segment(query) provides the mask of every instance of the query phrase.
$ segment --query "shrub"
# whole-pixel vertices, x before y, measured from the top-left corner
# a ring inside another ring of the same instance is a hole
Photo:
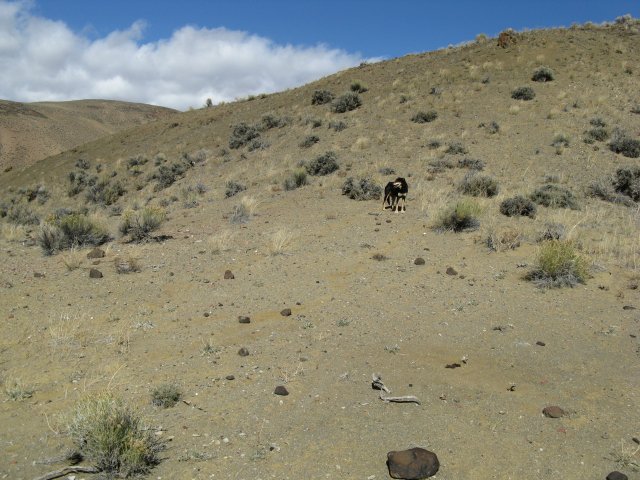
[[[337,98],[332,104],[332,111],[336,113],[343,113],[354,110],[361,106],[362,102],[357,94],[352,92],[350,92]]]
[[[559,147],[568,147],[570,144],[569,137],[566,135],[561,133],[556,135],[555,135],[551,144],[551,146],[558,148]]]
[[[537,242],[542,242],[554,240],[560,240],[564,238],[565,234],[565,225],[558,223],[547,223],[544,230],[540,234],[537,238]]]
[[[376,199],[379,199],[382,195],[382,187],[378,185],[370,178],[365,178],[355,179],[352,177],[348,177],[342,187],[342,195],[346,195],[351,199],[361,201]]]
[[[319,137],[315,135],[307,135],[304,140],[300,142],[299,147],[302,148],[308,148],[317,143],[321,140],[320,139]]]
[[[394,169],[390,167],[382,167],[379,169],[379,173],[383,175],[395,175],[396,173]]]
[[[353,82],[350,86],[350,90],[355,93],[364,93],[368,91],[368,88],[358,82]]]
[[[492,121],[487,124],[483,123],[482,123],[478,126],[481,128],[485,128],[488,133],[491,134],[495,134],[499,132],[500,128],[499,124],[495,121]]]
[[[6,219],[10,222],[17,225],[37,225],[40,220],[36,213],[28,206],[20,203],[9,206],[6,211]]]
[[[572,287],[579,283],[585,283],[588,276],[588,265],[586,259],[580,255],[572,242],[565,240],[549,240],[542,243],[536,259],[536,264],[534,268],[526,274],[525,278],[533,282],[543,288],[557,288],[567,286]]]
[[[256,127],[248,125],[243,122],[233,126],[232,133],[229,142],[229,148],[234,149],[238,149],[244,146],[254,139],[260,136],[260,133]]]
[[[247,149],[250,152],[257,150],[263,150],[269,147],[270,145],[269,143],[260,138],[257,138],[249,142]]]
[[[182,395],[180,388],[178,385],[171,383],[163,384],[155,388],[152,393],[152,404],[164,408],[174,407],[180,399]]]
[[[427,142],[426,146],[430,149],[436,149],[441,147],[442,143],[438,140],[431,140]]]
[[[42,249],[45,255],[52,255],[65,248],[64,241],[64,237],[60,229],[54,225],[44,222],[40,226],[37,238],[37,242]]]
[[[468,195],[486,197],[493,197],[498,193],[499,189],[497,181],[492,177],[484,175],[480,175],[470,171],[462,180],[457,189],[462,193]]]
[[[122,235],[128,235],[131,241],[136,242],[146,241],[151,239],[151,232],[155,231],[163,223],[166,218],[166,214],[163,209],[151,207],[146,207],[138,211],[128,210],[123,215],[123,219],[118,229]]]
[[[616,172],[614,180],[614,187],[615,191],[630,197],[634,201],[640,201],[640,166],[633,166],[631,167],[619,168]]]
[[[70,436],[79,452],[110,478],[123,477],[146,473],[159,462],[158,455],[163,445],[158,441],[153,433],[143,425],[140,417],[121,400],[108,393],[90,397],[80,402],[76,407],[68,428]]]
[[[308,184],[307,174],[306,170],[301,168],[294,171],[290,176],[286,178],[283,184],[283,188],[287,191],[294,190]]]
[[[306,167],[307,173],[313,176],[324,176],[330,174],[340,168],[337,162],[337,157],[335,153],[331,151],[327,151],[325,154],[318,157],[311,161]]]
[[[435,111],[432,110],[427,112],[420,111],[414,115],[411,119],[415,123],[428,123],[433,121],[437,119],[438,115],[439,114]]]
[[[147,163],[149,159],[144,156],[139,154],[128,159],[127,164],[128,168],[131,168],[135,166],[141,166]]]
[[[229,181],[226,183],[225,198],[229,198],[241,192],[246,190],[247,187],[244,185],[234,181]]]
[[[446,151],[447,154],[453,154],[451,155],[460,154],[466,154],[469,152],[466,148],[463,143],[457,141],[455,142],[450,143]]]
[[[555,184],[546,184],[534,191],[529,197],[534,202],[540,205],[552,208],[568,208],[576,210],[580,208],[576,198],[570,190]]]
[[[627,137],[625,133],[618,131],[614,135],[609,144],[609,148],[616,153],[620,153],[626,157],[631,158],[636,158],[640,157],[640,140]]]
[[[277,117],[271,114],[266,114],[262,116],[259,128],[264,131],[275,128],[281,128],[285,126],[290,122],[285,118]]]
[[[191,165],[183,161],[177,161],[168,166],[165,164],[160,165],[158,169],[150,178],[156,180],[156,185],[154,189],[156,192],[172,185],[180,177],[186,172]]]
[[[86,195],[86,199],[91,202],[107,206],[111,205],[117,201],[126,191],[126,190],[120,181],[115,181],[112,185],[109,180],[103,180],[98,182],[94,185],[88,188]]]
[[[65,248],[77,247],[89,245],[94,246],[100,245],[108,241],[110,237],[106,230],[86,216],[78,213],[74,213],[64,216],[57,220],[56,225],[61,231],[64,237],[64,242]]]
[[[236,224],[242,224],[247,223],[251,219],[251,215],[248,208],[244,203],[234,205],[232,213],[229,219],[231,223]]]
[[[68,174],[68,179],[70,183],[68,194],[70,197],[74,196],[83,191],[85,187],[94,185],[99,179],[95,176],[89,177],[85,171],[80,170],[79,172],[73,171]]]
[[[333,122],[329,122],[328,127],[332,129],[337,132],[339,132],[347,128],[347,124],[345,122],[341,121],[331,121]]]
[[[513,90],[511,94],[511,98],[519,100],[529,101],[535,98],[535,91],[530,87],[527,86],[523,87],[519,87]]]
[[[606,121],[600,117],[595,117],[590,120],[590,124],[595,127],[606,127],[607,125]]]
[[[514,197],[506,199],[500,203],[500,212],[504,215],[509,217],[516,216],[527,216],[531,218],[535,218],[537,207],[531,200],[519,195]]]
[[[457,165],[458,168],[465,168],[471,170],[479,171],[483,170],[485,166],[485,162],[481,160],[475,159],[466,158],[462,159],[459,159]]]
[[[333,93],[327,90],[314,90],[311,101],[312,105],[320,105],[330,103],[334,98]]]
[[[478,204],[474,200],[459,200],[456,204],[448,207],[441,212],[434,224],[433,228],[438,231],[447,231],[460,232],[470,230],[474,230],[478,228],[480,223],[477,217],[481,210]]]
[[[610,137],[609,132],[606,128],[602,127],[595,127],[585,132],[584,142],[589,144],[593,144],[597,141],[605,141]]]
[[[87,170],[91,167],[90,166],[89,162],[85,159],[80,158],[80,159],[77,160],[75,164],[75,167],[82,170]]]
[[[545,66],[541,66],[535,70],[532,76],[531,80],[538,82],[545,82],[551,81],[555,80],[554,73],[550,68]]]
[[[434,160],[429,162],[427,169],[430,173],[440,173],[448,169],[453,169],[454,165],[451,160],[443,159]]]

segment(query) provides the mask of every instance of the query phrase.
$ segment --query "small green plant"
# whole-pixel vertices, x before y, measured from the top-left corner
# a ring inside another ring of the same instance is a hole
[[[535,99],[535,92],[531,87],[525,86],[523,87],[519,87],[513,90],[511,94],[511,98],[519,100],[528,101]]]
[[[480,207],[474,200],[463,199],[443,210],[434,222],[433,228],[437,231],[443,232],[448,231],[459,232],[477,229],[480,224],[477,217],[481,211]]]
[[[432,110],[427,112],[420,111],[415,114],[411,119],[412,122],[417,123],[428,123],[432,122],[437,119],[438,115],[437,111]]]
[[[246,186],[238,182],[232,181],[231,180],[226,183],[225,190],[225,198],[229,198],[241,192],[246,190]]]
[[[356,93],[350,92],[335,99],[332,104],[332,111],[335,113],[343,113],[354,110],[362,105],[360,98]]]
[[[152,404],[159,407],[166,408],[175,406],[181,398],[182,394],[180,387],[174,383],[166,383],[157,387],[153,390],[151,395]]]
[[[506,199],[500,203],[500,212],[504,215],[509,217],[516,216],[527,216],[531,218],[535,217],[537,208],[535,204],[530,200],[522,196],[518,195],[514,197]]]
[[[307,171],[302,168],[295,170],[291,175],[284,180],[283,187],[286,191],[290,191],[299,188],[308,184]]]
[[[344,183],[342,187],[342,195],[346,195],[350,199],[361,201],[376,199],[380,198],[382,194],[382,187],[377,184],[371,179],[367,177],[358,179],[354,179],[353,177],[349,177]]]
[[[640,201],[640,166],[632,166],[617,169],[613,184],[615,191],[627,196],[636,202]]]
[[[580,283],[585,283],[588,276],[588,263],[585,257],[578,252],[573,242],[566,240],[549,240],[542,243],[539,250],[534,268],[526,274],[525,278],[533,282],[538,286],[544,288],[556,288],[568,286],[572,287]]]
[[[534,191],[529,197],[534,202],[537,204],[552,208],[569,208],[575,210],[580,209],[580,205],[572,192],[565,188],[555,184],[546,184]]]
[[[355,93],[364,93],[368,91],[368,88],[363,85],[359,82],[355,81],[357,82],[353,82],[350,86],[350,90]]]
[[[314,90],[311,101],[312,105],[321,105],[329,103],[334,99],[334,94],[327,90]]]
[[[68,430],[72,440],[82,456],[110,478],[117,477],[127,477],[146,473],[160,461],[158,456],[163,446],[149,429],[144,426],[140,417],[120,399],[109,393],[105,393],[95,396],[89,397],[79,402],[76,406],[68,426]]]
[[[458,189],[462,194],[483,197],[492,197],[498,194],[499,188],[497,181],[492,177],[478,174],[474,172],[469,172],[462,180],[458,186]]]
[[[321,140],[320,139],[319,137],[315,135],[308,135],[300,142],[299,147],[302,148],[308,148],[317,143]]]
[[[545,66],[541,66],[535,70],[532,76],[531,80],[538,82],[547,82],[555,80],[554,72],[550,68]]]
[[[128,235],[132,242],[143,242],[151,239],[151,233],[159,228],[166,218],[166,213],[163,209],[155,207],[144,207],[143,209],[135,211],[130,209],[124,213],[122,221],[118,229],[122,235]]]
[[[310,162],[306,165],[306,169],[308,174],[314,176],[323,176],[328,175],[339,169],[339,166],[337,162],[337,155],[332,151],[327,151],[326,153],[316,158]]]

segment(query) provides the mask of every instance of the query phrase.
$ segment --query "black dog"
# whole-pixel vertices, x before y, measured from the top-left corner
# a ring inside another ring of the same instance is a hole
[[[392,211],[401,212],[406,212],[406,197],[408,193],[408,184],[404,178],[399,177],[393,182],[388,182],[385,188],[383,203],[383,211],[388,207],[390,207]]]

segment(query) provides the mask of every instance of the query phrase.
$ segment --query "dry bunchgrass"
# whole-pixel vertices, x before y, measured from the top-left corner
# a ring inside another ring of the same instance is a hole
[[[207,241],[211,248],[212,253],[217,254],[228,251],[232,248],[233,243],[235,234],[232,230],[224,229],[208,237]]]
[[[4,382],[3,388],[4,392],[8,399],[14,401],[18,401],[26,399],[32,397],[35,392],[35,387],[25,384],[21,379],[17,378],[7,378]]]
[[[63,312],[59,316],[50,319],[47,330],[49,338],[49,344],[55,352],[65,355],[80,347],[84,342],[84,334],[81,330],[83,319],[82,315],[68,312]]]
[[[77,247],[73,247],[63,253],[62,253],[60,257],[61,261],[68,271],[72,271],[76,270],[81,267],[83,262],[86,257],[86,250],[84,251]]]
[[[11,242],[16,242],[23,241],[26,237],[26,227],[23,225],[10,224],[6,223],[2,223],[0,226],[0,238],[6,241]]]
[[[271,255],[279,255],[286,254],[293,244],[296,237],[295,233],[286,228],[281,228],[273,233],[270,238],[269,251]]]

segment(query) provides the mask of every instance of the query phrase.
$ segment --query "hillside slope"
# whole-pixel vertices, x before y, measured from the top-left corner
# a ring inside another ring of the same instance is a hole
[[[138,125],[163,118],[176,112],[172,109],[128,102],[99,100],[85,100],[61,102],[46,102],[24,103],[0,100],[0,167],[3,171],[6,167],[23,168],[49,156],[55,155],[92,140]]]
[[[635,22],[511,34],[508,46],[487,38],[466,46],[404,57],[341,72],[300,88],[177,115],[98,139],[30,166],[0,174],[1,251],[0,370],[6,401],[0,403],[1,440],[0,477],[29,480],[64,465],[50,461],[72,446],[67,429],[76,404],[89,396],[110,392],[136,408],[166,448],[148,478],[205,479],[389,478],[386,452],[419,446],[434,451],[441,461],[437,479],[603,479],[614,469],[638,477],[640,318],[640,212],[633,188],[615,191],[618,169],[631,173],[639,166],[635,153],[640,127],[640,39]],[[357,202],[342,194],[361,179],[380,187],[400,175],[410,183],[406,213],[383,211],[380,198]],[[534,275],[542,250],[559,244],[575,254],[558,279],[573,288],[558,288]],[[449,206],[466,205],[474,219],[464,231],[442,228]],[[312,104],[328,92],[337,98],[355,90],[362,104],[349,112],[335,112],[335,102]],[[500,212],[504,200],[536,200],[534,216],[506,216]],[[372,387],[372,374],[379,374],[393,396],[416,396],[420,403],[386,403]],[[180,390],[181,400],[167,409],[152,403],[153,391],[167,386]],[[53,241],[64,229],[77,231],[96,224],[79,247]],[[560,406],[563,416],[551,419],[541,412],[547,406]],[[532,100],[512,98],[524,86],[534,91]],[[104,244],[93,255],[89,240]],[[276,386],[285,386],[288,396],[274,394]],[[540,70],[548,81],[531,80]],[[476,190],[464,188],[479,178]]]

